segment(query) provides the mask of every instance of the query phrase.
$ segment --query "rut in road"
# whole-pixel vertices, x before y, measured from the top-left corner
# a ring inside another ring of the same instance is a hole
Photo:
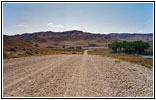
[[[28,57],[4,60],[3,73],[3,96],[6,97],[138,97],[136,96],[143,97],[149,97],[153,96],[153,71],[142,66],[122,61],[119,63],[115,63],[115,59],[92,55],[88,55],[86,50],[83,55],[53,55],[37,57]],[[131,69],[136,69],[136,71],[129,70]]]

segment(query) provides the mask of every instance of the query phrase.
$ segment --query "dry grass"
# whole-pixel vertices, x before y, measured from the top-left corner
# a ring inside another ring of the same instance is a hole
[[[83,54],[83,50],[79,49],[74,50],[70,49],[48,49],[40,48],[39,46],[35,46],[32,44],[26,42],[22,40],[11,38],[7,38],[2,42],[4,42],[3,45],[4,43],[3,48],[3,57],[4,59],[15,58],[21,57],[36,56],[51,55],[66,54]]]
[[[124,55],[120,56],[112,55],[107,55],[107,57],[111,57],[122,60],[131,62],[132,63],[139,64],[148,68],[152,68],[153,66],[153,59],[147,59],[139,57],[133,56],[122,56]]]
[[[115,60],[115,63],[120,63],[120,60]]]
[[[83,54],[84,50],[73,50],[59,49],[48,50],[44,49],[37,49],[37,53],[36,50],[26,51],[25,53],[17,55],[11,55],[3,56],[4,59],[17,58],[22,57],[37,56],[52,55],[67,54]]]
[[[96,53],[92,51],[88,51],[88,55],[96,55]]]
[[[110,57],[121,60],[127,61],[132,63],[139,64],[146,67],[151,69],[152,67],[153,69],[153,59],[141,58],[140,55],[135,54],[137,55],[131,54],[126,54],[120,53],[122,54],[116,53],[111,53],[111,50],[107,49],[99,49],[101,50],[97,50],[89,51],[88,54],[93,55],[101,55],[106,57]]]

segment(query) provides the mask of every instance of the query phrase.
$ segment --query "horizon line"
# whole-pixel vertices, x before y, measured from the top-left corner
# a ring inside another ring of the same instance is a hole
[[[15,34],[4,34],[3,32],[3,35],[11,36],[18,35],[28,34],[32,34],[42,32],[53,32],[57,33],[66,32],[75,31],[79,31],[93,34],[104,34],[102,35],[106,34],[104,35],[111,34],[153,34],[153,32],[114,32],[104,33],[100,33],[96,32],[98,33],[92,32],[88,32],[80,30],[71,30],[67,31],[45,31],[31,32],[23,33],[17,34],[19,33]]]

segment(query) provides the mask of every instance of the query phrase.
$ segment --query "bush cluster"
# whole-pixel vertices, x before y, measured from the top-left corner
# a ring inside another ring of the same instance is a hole
[[[69,47],[69,49],[81,50],[82,50],[82,47],[78,46],[74,47]]]
[[[129,42],[125,41],[121,42],[114,42],[108,45],[108,47],[112,49],[113,52],[120,52],[118,53],[122,52],[132,54],[130,53],[134,53],[141,54],[146,52],[144,50],[149,48],[150,44],[149,46],[149,43],[145,42],[140,40],[140,41]]]

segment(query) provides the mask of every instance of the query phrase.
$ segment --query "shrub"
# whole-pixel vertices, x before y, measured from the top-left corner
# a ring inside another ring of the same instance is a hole
[[[151,67],[149,64],[141,62],[140,65],[144,66],[148,68],[152,68]]]
[[[39,45],[37,44],[33,45],[36,47],[39,47]]]
[[[75,49],[75,47],[69,47],[69,49]]]
[[[115,63],[120,63],[120,60],[115,60]]]
[[[16,52],[17,51],[13,48],[10,48],[10,51]]]
[[[63,48],[65,48],[64,44],[62,47]]]
[[[70,47],[69,48],[69,49],[80,50],[82,50],[82,47],[78,46],[74,47],[74,46]]]
[[[32,55],[32,53],[28,51],[25,52],[27,53],[25,54]]]
[[[39,54],[39,51],[37,50],[34,52],[37,54]]]
[[[81,50],[82,50],[82,47],[78,46],[77,45],[76,49]]]
[[[72,52],[72,54],[78,54],[76,52]]]

